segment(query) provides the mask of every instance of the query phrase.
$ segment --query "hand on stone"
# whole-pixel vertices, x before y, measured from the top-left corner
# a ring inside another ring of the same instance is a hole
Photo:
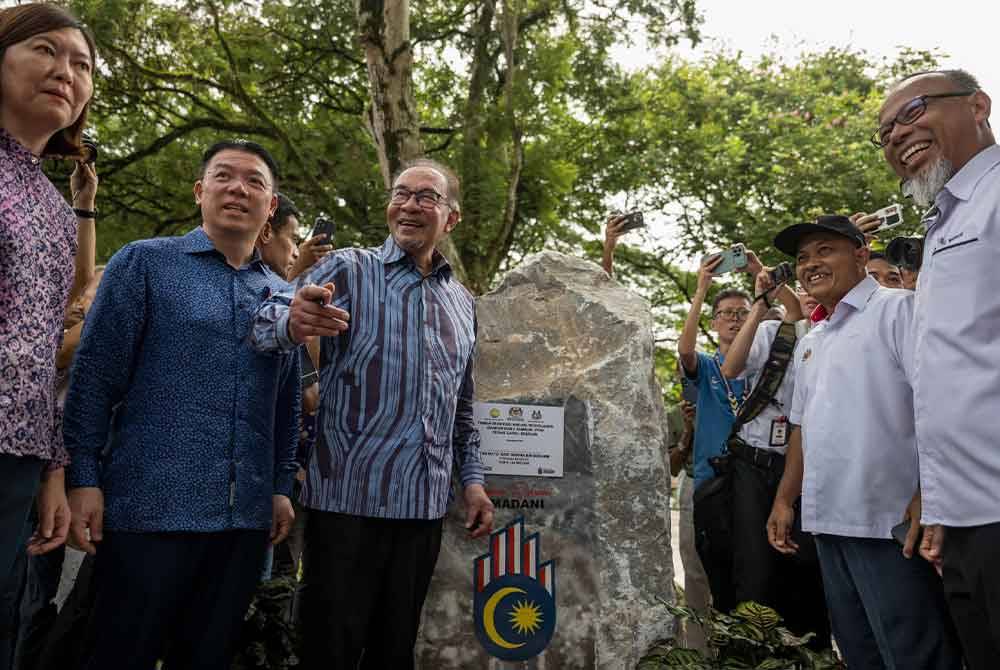
[[[332,305],[335,287],[333,283],[327,283],[322,287],[311,284],[304,286],[297,291],[291,303],[288,326],[289,336],[294,343],[302,344],[314,336],[336,336],[348,329],[349,313]]]
[[[467,510],[465,527],[469,533],[469,538],[473,539],[487,535],[492,532],[494,517],[494,506],[481,484],[470,484],[464,488],[463,493]]]
[[[768,542],[780,553],[788,555],[797,553],[799,547],[791,538],[791,533],[794,523],[795,513],[793,507],[781,500],[775,499],[767,524]]]

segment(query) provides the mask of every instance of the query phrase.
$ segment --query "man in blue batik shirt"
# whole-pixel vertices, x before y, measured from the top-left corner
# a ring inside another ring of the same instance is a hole
[[[266,351],[290,350],[311,337],[322,336],[317,446],[308,461],[301,502],[308,510],[305,586],[303,594],[302,664],[305,669],[352,668],[405,670],[414,666],[413,653],[422,607],[437,560],[454,465],[462,487],[469,536],[486,536],[492,528],[493,506],[485,492],[478,433],[473,422],[473,355],[476,332],[474,298],[457,280],[435,245],[459,223],[459,183],[452,171],[437,162],[422,160],[410,164],[395,178],[385,211],[390,234],[380,248],[336,250],[313,268],[294,295],[276,296],[258,312],[254,330],[255,345]]]
[[[216,143],[205,154],[194,194],[202,214],[202,225],[184,237],[158,238],[128,244],[110,260],[82,335],[65,409],[64,440],[73,460],[68,472],[72,541],[96,557],[95,648],[87,666],[91,670],[152,668],[161,657],[171,669],[228,668],[245,613],[258,580],[268,542],[281,542],[294,519],[289,497],[294,479],[300,397],[298,356],[258,353],[249,343],[252,317],[261,302],[288,286],[262,262],[253,242],[276,206],[276,165],[260,145],[239,141]]]

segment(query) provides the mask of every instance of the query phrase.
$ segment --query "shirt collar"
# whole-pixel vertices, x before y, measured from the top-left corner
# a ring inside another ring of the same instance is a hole
[[[205,232],[201,225],[178,239],[180,248],[183,253],[194,254],[198,254],[212,252],[219,253],[211,240]],[[259,252],[255,244],[253,248],[251,257],[246,266],[252,266],[265,267]]]
[[[4,129],[0,127],[0,150],[9,154],[10,156],[23,163],[29,164],[41,170],[41,159],[25,147]]]
[[[994,144],[982,150],[968,161],[947,183],[944,188],[954,197],[960,200],[967,201],[971,199],[984,176],[994,167],[1000,163],[1000,145]]]
[[[840,301],[837,306],[845,303],[856,311],[863,311],[874,293],[881,286],[870,275],[866,275],[863,280],[854,286]],[[809,316],[812,323],[817,323],[826,320],[832,315],[823,305],[818,305]],[[837,311],[835,306],[834,314]]]
[[[404,260],[413,263],[409,256],[395,241],[391,234],[389,235],[379,250],[379,254],[384,265],[390,265]],[[451,266],[447,259],[439,251],[435,249],[433,257],[433,265],[431,274],[442,273],[450,274],[452,270]]]

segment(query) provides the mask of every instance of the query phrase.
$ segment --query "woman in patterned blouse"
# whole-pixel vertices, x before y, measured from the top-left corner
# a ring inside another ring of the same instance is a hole
[[[61,424],[55,396],[55,359],[63,333],[63,322],[71,291],[79,293],[89,280],[93,265],[74,273],[74,259],[78,246],[78,230],[88,245],[93,245],[94,200],[97,180],[92,166],[79,163],[71,181],[75,212],[41,170],[42,159],[52,157],[84,158],[81,138],[93,89],[94,41],[75,18],[55,5],[27,4],[0,10],[0,588],[2,592],[17,551],[23,551],[27,534],[26,521],[33,497],[38,492],[39,529],[29,542],[29,552],[39,554],[57,547],[65,540],[69,523],[62,469],[68,460],[62,443]]]

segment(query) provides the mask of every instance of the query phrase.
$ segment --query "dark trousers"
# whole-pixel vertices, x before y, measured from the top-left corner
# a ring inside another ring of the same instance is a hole
[[[306,530],[306,560],[302,608],[302,662],[304,670],[411,670],[414,666],[414,650],[422,609],[441,545],[442,520],[395,520],[346,515],[309,509]]]
[[[766,525],[782,474],[784,459],[779,456],[764,465],[753,463],[731,452],[729,459],[732,498],[728,512],[732,516],[729,542],[715,542],[705,536],[716,531],[705,529],[695,529],[700,539],[698,548],[709,582],[715,609],[727,613],[743,601],[752,601],[772,607],[783,617],[785,626],[797,635],[816,634],[809,646],[815,649],[830,648],[830,629],[818,563],[798,557],[786,557],[772,548],[767,538]]]
[[[106,532],[97,549],[94,648],[87,669],[92,670],[152,670],[157,659],[164,659],[169,670],[228,670],[243,620],[257,584],[267,544],[268,530],[241,530],[212,533],[142,533]]]
[[[26,562],[26,543],[29,536],[27,521],[33,500],[39,486],[43,463],[40,459],[2,454],[0,458],[0,669],[8,668],[12,660],[17,624],[17,613],[24,577]]]
[[[816,541],[835,640],[850,670],[962,670],[962,656],[956,633],[948,612],[941,581],[930,564],[918,557],[907,559],[901,555],[901,547],[893,540],[854,538],[830,535],[817,535]]]
[[[785,556],[776,551],[768,542],[766,526],[784,467],[784,458],[779,457],[768,467],[754,464],[734,455],[732,463],[733,481],[734,550],[732,570],[732,599],[736,602],[753,601],[773,607],[784,618],[784,625],[797,635],[816,634],[809,646],[818,649],[831,647],[829,620],[818,561],[806,559],[807,552],[803,550],[796,556]],[[800,550],[803,543],[812,543],[811,538],[799,538]]]
[[[992,670],[1000,664],[1000,522],[983,526],[962,528],[951,527],[946,529],[943,552],[943,584],[949,608],[959,633],[970,670]]]

